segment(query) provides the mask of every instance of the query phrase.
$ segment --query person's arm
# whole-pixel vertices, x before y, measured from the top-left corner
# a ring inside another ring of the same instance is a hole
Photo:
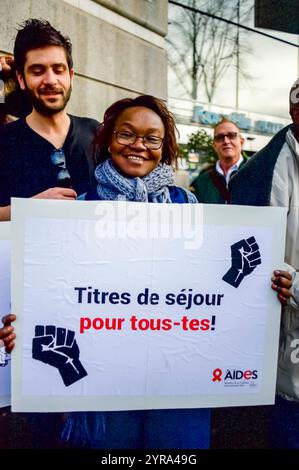
[[[12,314],[8,314],[2,318],[3,325],[4,325],[0,330],[0,340],[2,340],[5,346],[6,352],[9,353],[14,349],[15,344],[14,339],[15,341],[16,336],[14,332],[14,328],[15,327],[11,326],[11,323],[16,320],[16,316]]]
[[[1,78],[5,80],[7,80],[11,78],[15,79],[14,64],[14,57],[12,56],[0,56],[0,64]]]
[[[54,188],[50,188],[32,197],[36,199],[55,199],[72,200],[76,200],[77,194],[73,189],[56,187]],[[0,207],[0,221],[11,221],[11,206]]]
[[[37,199],[58,199],[71,200],[75,200],[77,196],[77,193],[72,189],[68,188],[54,187],[55,188],[50,188],[32,197],[32,198]]]

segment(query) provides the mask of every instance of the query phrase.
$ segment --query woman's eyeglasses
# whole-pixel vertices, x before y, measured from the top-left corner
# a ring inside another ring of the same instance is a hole
[[[114,131],[113,134],[115,134],[116,140],[119,144],[124,145],[134,145],[138,138],[141,138],[145,147],[150,150],[158,150],[162,145],[164,139],[157,136],[153,135],[140,136],[130,132],[126,131]]]
[[[58,167],[59,170],[57,176],[57,186],[62,187],[66,187],[70,188],[71,186],[71,177],[67,169],[66,168],[66,160],[64,152],[62,149],[58,149],[53,152],[51,156],[51,160],[54,165]]]

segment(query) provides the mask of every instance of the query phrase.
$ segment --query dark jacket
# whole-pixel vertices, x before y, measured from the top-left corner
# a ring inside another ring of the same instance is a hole
[[[235,176],[231,182],[230,186],[231,198],[231,203],[241,205],[266,206],[270,205],[270,199],[273,175],[275,165],[281,150],[285,142],[286,134],[291,126],[289,125],[277,133],[265,147],[254,155],[250,160]]]
[[[217,204],[231,203],[231,198],[230,191],[231,183],[235,177],[236,172],[232,174],[227,188],[225,178],[220,174],[216,171],[216,164],[213,167],[207,170],[202,171],[196,179],[192,182],[191,186],[194,190],[195,195],[200,203]],[[239,168],[241,169],[245,164],[249,158],[243,157],[243,160]]]

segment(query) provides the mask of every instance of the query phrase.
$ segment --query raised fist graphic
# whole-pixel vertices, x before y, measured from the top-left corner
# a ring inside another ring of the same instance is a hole
[[[232,264],[231,268],[225,274],[222,279],[229,284],[236,288],[240,285],[245,276],[249,275],[253,271],[257,265],[261,264],[261,257],[258,244],[257,243],[254,236],[242,240],[231,245],[231,250]]]
[[[45,363],[57,368],[66,387],[88,375],[86,371],[79,360],[79,354],[80,352],[75,337],[75,332],[64,328],[58,327],[51,325],[45,326],[37,325],[35,328],[35,336],[32,343],[32,357],[37,360]]]

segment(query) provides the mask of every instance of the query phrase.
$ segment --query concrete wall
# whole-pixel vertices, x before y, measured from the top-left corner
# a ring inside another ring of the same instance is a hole
[[[167,30],[168,8],[167,1],[161,0],[146,0],[148,1],[140,0],[94,0],[98,3],[116,12],[153,31],[161,35],[165,35]]]
[[[146,93],[166,99],[167,93],[167,64],[164,38],[167,32],[167,0],[0,0],[1,11],[0,52],[12,52],[15,34],[19,23],[30,17],[43,18],[49,21],[65,35],[69,36],[73,44],[73,53],[75,72],[74,88],[68,111],[76,115],[93,117],[101,120],[104,110],[114,101],[121,98]]]

